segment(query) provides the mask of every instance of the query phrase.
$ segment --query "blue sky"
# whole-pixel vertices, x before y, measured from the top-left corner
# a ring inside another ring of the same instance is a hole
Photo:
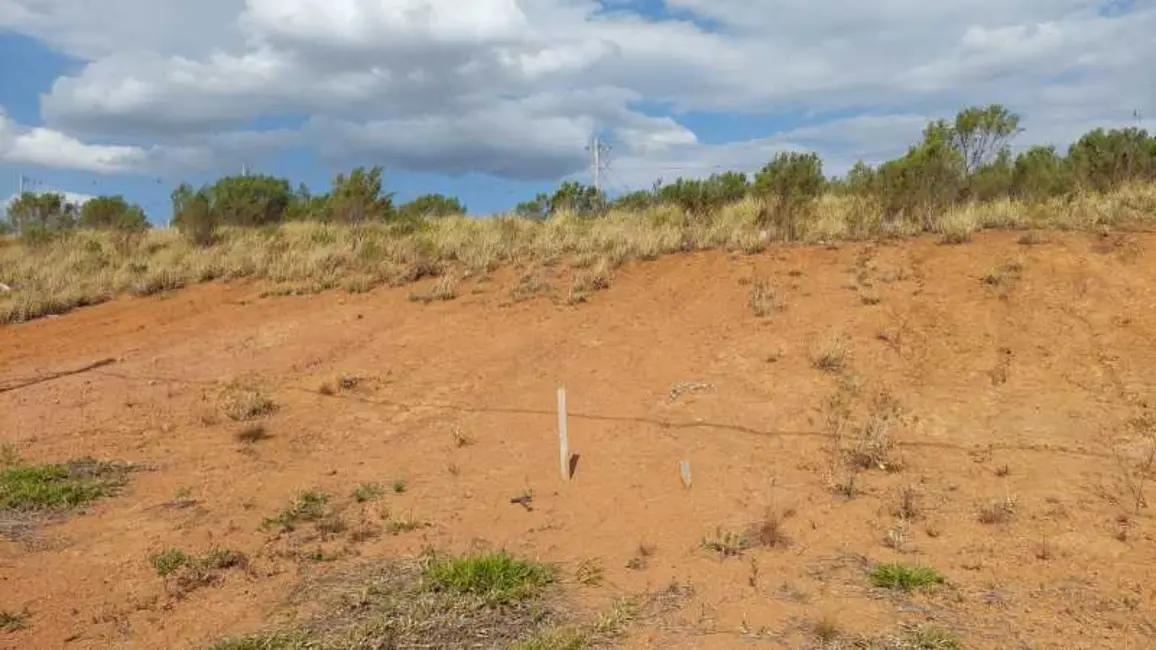
[[[323,190],[334,173],[359,164],[384,164],[388,186],[402,201],[430,191],[458,195],[476,215],[506,210],[567,178],[590,180],[585,171],[587,136],[596,125],[614,147],[606,182],[611,191],[647,187],[654,181],[730,169],[753,171],[780,150],[818,150],[829,173],[840,173],[858,159],[878,161],[902,152],[929,118],[948,116],[964,105],[1000,102],[1024,116],[1027,131],[1016,144],[1069,142],[1090,127],[1132,124],[1132,110],[1156,113],[1156,84],[1147,66],[1156,58],[1156,0],[946,0],[940,3],[893,0],[791,2],[787,0],[476,0],[468,5],[450,0],[112,0],[102,4],[63,0],[9,0],[0,6],[0,196],[7,196],[22,172],[35,187],[90,195],[120,193],[141,204],[156,222],[169,218],[168,194],[180,180],[198,184],[245,166]]]

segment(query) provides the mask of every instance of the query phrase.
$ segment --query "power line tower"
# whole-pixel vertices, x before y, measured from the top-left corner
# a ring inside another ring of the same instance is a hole
[[[586,148],[590,155],[590,167],[593,185],[601,196],[603,186],[603,177],[610,165],[610,152],[613,148],[603,142],[600,135],[596,129],[592,135],[590,143]]]

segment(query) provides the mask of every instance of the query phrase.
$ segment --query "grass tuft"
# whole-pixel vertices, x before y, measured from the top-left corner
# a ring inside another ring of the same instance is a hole
[[[0,632],[12,632],[28,628],[28,613],[16,613],[6,610],[0,610]]]
[[[837,336],[830,336],[813,344],[811,351],[811,363],[814,368],[829,373],[839,373],[847,366],[848,354],[844,338]]]
[[[363,503],[377,499],[383,494],[384,490],[380,483],[362,483],[355,488],[353,492],[354,500],[359,503]]]
[[[296,529],[297,523],[321,520],[325,515],[328,502],[328,494],[316,491],[306,491],[299,494],[290,505],[275,516],[267,519],[261,525],[261,530],[268,530],[274,527],[279,527],[282,532],[290,532]]]
[[[945,582],[944,577],[934,569],[928,567],[899,564],[880,564],[873,568],[870,575],[871,582],[875,587],[905,592],[931,587]]]
[[[507,604],[535,597],[548,585],[556,581],[557,570],[548,565],[517,559],[504,551],[432,560],[425,572],[425,579],[431,589],[454,594],[475,596],[490,604]]]
[[[15,466],[0,471],[0,511],[32,512],[69,510],[115,493],[125,482],[128,469],[125,465],[86,458],[62,464],[54,464]]]
[[[270,415],[276,412],[278,407],[261,389],[253,386],[247,386],[237,382],[232,382],[224,387],[221,405],[223,413],[230,419],[238,422],[249,421]]]
[[[185,594],[198,588],[212,584],[219,580],[223,571],[235,568],[244,568],[248,566],[248,558],[244,554],[228,549],[214,548],[203,555],[193,555],[177,548],[169,548],[153,554],[149,559],[157,575],[164,579],[173,578],[177,594]]]

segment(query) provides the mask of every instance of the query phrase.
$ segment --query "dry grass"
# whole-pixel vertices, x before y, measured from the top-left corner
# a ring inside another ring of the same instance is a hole
[[[848,354],[844,338],[837,335],[831,335],[813,343],[810,351],[811,355],[811,363],[814,368],[831,373],[838,373],[845,369],[848,361]]]
[[[751,286],[748,304],[755,315],[761,318],[769,315],[777,311],[781,311],[785,308],[778,298],[775,290],[766,280],[756,280]]]
[[[791,509],[780,512],[770,512],[760,521],[752,525],[746,537],[755,545],[768,548],[785,548],[791,545],[791,539],[785,529],[785,521],[795,514]]]
[[[259,386],[242,381],[235,380],[224,385],[220,392],[220,407],[225,416],[234,421],[239,422],[250,421],[270,415],[277,411],[277,404],[265,394]]]
[[[380,284],[405,285],[426,278],[439,278],[455,268],[480,276],[502,265],[551,264],[568,260],[576,266],[594,266],[588,281],[598,285],[598,265],[611,269],[629,260],[648,259],[685,250],[722,249],[751,253],[763,250],[769,241],[782,240],[784,235],[757,223],[764,206],[757,199],[746,199],[706,216],[691,216],[674,207],[662,206],[639,212],[617,211],[593,221],[562,213],[542,223],[505,216],[487,219],[445,218],[406,228],[391,225],[345,226],[316,223],[290,223],[277,228],[255,229],[223,228],[214,246],[202,248],[189,244],[173,229],[157,229],[127,240],[112,233],[76,232],[34,247],[12,238],[0,238],[0,281],[13,289],[0,295],[0,324],[25,321],[105,301],[124,293],[148,294],[216,279],[257,278],[272,282],[268,295],[313,293],[341,287],[359,293]],[[1151,222],[1156,214],[1156,184],[1138,184],[1104,195],[1088,194],[1042,204],[1005,201],[955,207],[934,221],[934,230],[946,242],[965,242],[973,232],[989,228],[1097,231],[1119,225]],[[885,220],[879,206],[864,198],[825,196],[819,201],[813,218],[799,225],[797,239],[806,243],[916,235],[921,229],[909,220]],[[429,298],[444,300],[457,295],[457,275],[439,279]]]

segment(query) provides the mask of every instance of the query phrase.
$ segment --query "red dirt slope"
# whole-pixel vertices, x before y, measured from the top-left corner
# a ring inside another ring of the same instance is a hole
[[[695,592],[675,613],[634,627],[623,645],[636,648],[732,648],[755,638],[777,647],[803,647],[824,616],[843,633],[890,634],[903,622],[930,622],[956,632],[968,648],[1140,648],[1156,636],[1156,525],[1137,495],[1156,497],[1140,466],[1156,434],[1156,264],[1154,236],[1057,235],[1041,246],[1019,245],[1014,234],[985,234],[960,247],[925,240],[819,248],[780,248],[752,257],[716,253],[675,256],[620,269],[612,287],[577,307],[540,299],[509,304],[510,274],[467,286],[458,300],[427,305],[408,301],[406,289],[259,299],[258,285],[208,285],[160,297],[124,299],[54,319],[0,328],[0,384],[115,356],[115,365],[0,394],[0,436],[27,459],[52,462],[86,455],[146,463],[123,493],[22,540],[0,542],[0,609],[30,612],[27,629],[0,634],[0,646],[16,648],[193,648],[291,618],[286,601],[301,579],[365,557],[413,554],[428,546],[458,551],[480,541],[573,568],[592,557],[605,569],[602,586],[573,586],[582,603],[599,609],[616,596],[688,582]],[[381,509],[431,525],[409,533],[324,543],[334,563],[302,562],[292,544],[257,528],[302,489],[318,488],[344,501],[359,482],[387,485],[382,501],[347,505],[350,523],[380,521]],[[170,545],[201,552],[217,544],[247,553],[251,568],[177,599],[154,573],[148,554]],[[833,430],[852,445],[881,393],[899,402],[890,469],[833,470]],[[234,439],[241,426],[217,415],[219,386],[233,378],[261,384],[279,408],[262,422],[269,438],[248,445]],[[928,592],[896,597],[872,587],[866,570],[879,561],[934,566],[948,582]],[[700,545],[719,530],[740,532],[769,514],[782,516],[783,547],[755,548],[724,560]],[[572,448],[581,455],[571,484],[558,477],[554,403],[559,381],[568,388]],[[778,307],[761,319],[751,311],[752,279],[770,282]],[[841,336],[847,352],[841,371],[818,370],[812,357]],[[343,374],[360,378],[357,386],[325,396],[317,388]],[[905,519],[894,514],[907,487],[917,504]],[[642,544],[654,548],[644,568],[626,568]],[[694,486],[682,488],[678,461],[690,460]],[[533,511],[509,502],[531,488]],[[171,507],[176,495],[197,501],[190,507]],[[387,489],[398,478],[407,482],[404,494]]]

